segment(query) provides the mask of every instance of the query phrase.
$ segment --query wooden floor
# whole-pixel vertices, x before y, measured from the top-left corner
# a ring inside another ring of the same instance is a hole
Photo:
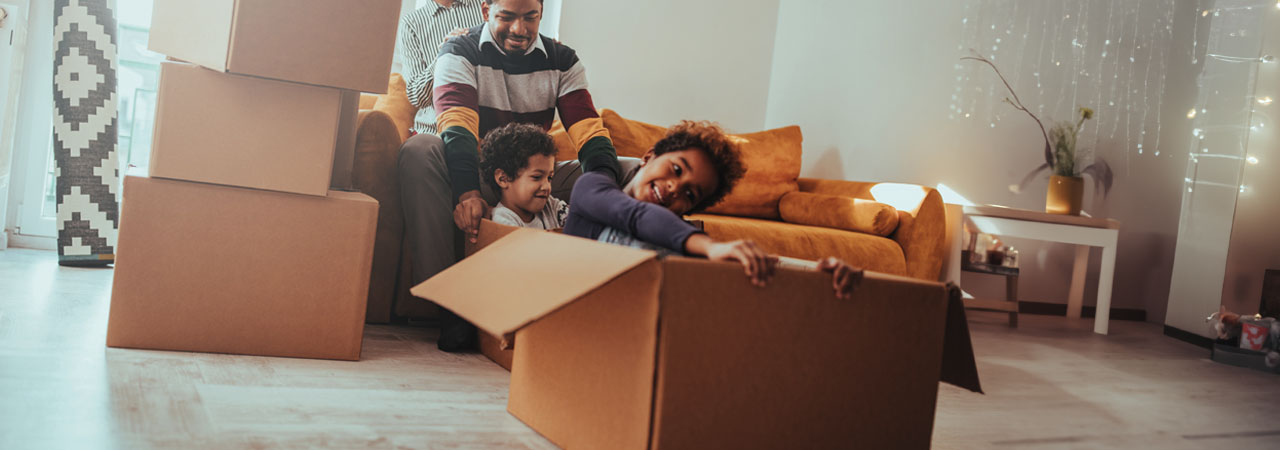
[[[60,268],[53,252],[0,249],[0,449],[80,448],[555,448],[505,411],[508,374],[479,355],[449,355],[434,350],[434,329],[388,326],[367,326],[362,362],[345,362],[115,349],[103,347],[112,270]],[[1113,322],[1110,336],[1093,335],[1091,320],[1069,320],[1061,317],[1023,316],[1018,330],[1006,328],[1002,313],[971,313],[973,339],[986,396],[941,385],[933,440],[935,448],[999,449],[1136,448],[1280,448],[1280,377],[1212,363],[1202,349],[1162,336],[1158,324]]]

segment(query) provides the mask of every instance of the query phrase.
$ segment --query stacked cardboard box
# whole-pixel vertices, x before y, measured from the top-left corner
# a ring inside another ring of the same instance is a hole
[[[125,177],[121,228],[107,338],[108,346],[120,347],[353,360],[359,359],[378,204],[366,195],[347,191],[354,154],[356,106],[360,92],[384,92],[389,74],[400,4],[399,0],[369,0],[355,5],[346,0],[155,0],[149,48],[171,58],[162,64],[149,176]]]

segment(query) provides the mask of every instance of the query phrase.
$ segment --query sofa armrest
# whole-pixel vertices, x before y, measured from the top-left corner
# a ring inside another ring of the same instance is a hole
[[[401,256],[401,242],[403,234],[403,223],[398,176],[398,154],[402,142],[392,119],[382,111],[372,110],[362,110],[357,115],[356,152],[353,166],[352,183],[354,188],[378,201],[379,207],[366,318],[369,323],[385,323],[390,321],[396,292],[396,278]]]
[[[905,258],[907,275],[918,279],[937,280],[946,254],[945,242],[946,228],[945,210],[940,193],[935,189],[918,185],[895,183],[881,183],[799,178],[800,191],[828,195],[836,195],[885,203],[898,210],[899,226],[889,237],[901,245]]]

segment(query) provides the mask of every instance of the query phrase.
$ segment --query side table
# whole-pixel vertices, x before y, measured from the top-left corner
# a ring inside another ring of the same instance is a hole
[[[982,232],[999,236],[1014,237],[1077,245],[1067,305],[1067,317],[1079,318],[1081,314],[1085,281],[1088,265],[1090,247],[1102,247],[1102,258],[1099,274],[1096,312],[1094,323],[1094,333],[1107,334],[1108,329],[1116,250],[1120,226],[1120,222],[1113,219],[1048,214],[1043,212],[996,206],[963,206],[963,213],[966,220]]]

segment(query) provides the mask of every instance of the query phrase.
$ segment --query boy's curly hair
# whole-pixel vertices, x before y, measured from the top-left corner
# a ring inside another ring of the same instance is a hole
[[[536,155],[556,156],[557,150],[551,138],[542,128],[534,125],[521,123],[511,123],[492,130],[486,134],[481,145],[481,176],[497,191],[502,191],[494,177],[497,169],[502,169],[507,176],[514,178],[518,176],[520,171],[528,167],[529,158]]]
[[[701,150],[709,157],[716,172],[718,181],[716,190],[703,198],[701,202],[692,208],[689,213],[699,212],[717,204],[729,193],[746,172],[738,147],[722,128],[713,122],[684,120],[668,129],[667,135],[657,142],[651,150],[655,157],[669,152],[685,150],[693,148]]]

